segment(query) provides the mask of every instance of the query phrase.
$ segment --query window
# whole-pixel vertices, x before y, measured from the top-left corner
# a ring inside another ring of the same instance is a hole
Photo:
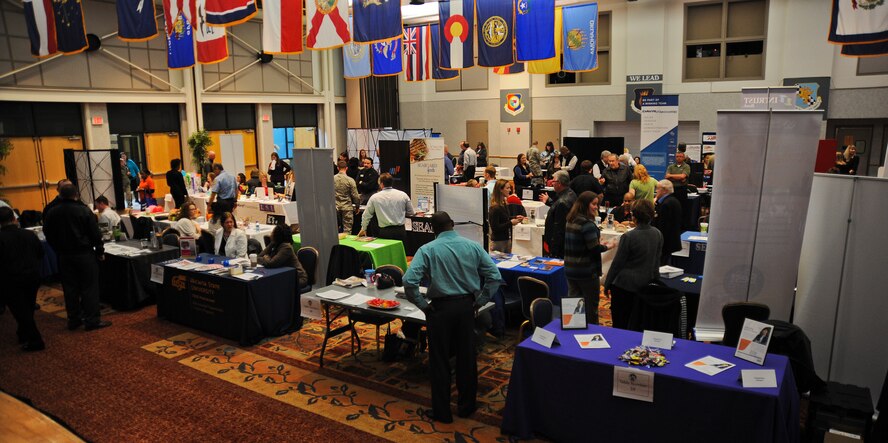
[[[255,129],[255,117],[254,106],[251,104],[202,104],[204,119],[204,128],[208,130],[222,130]]]
[[[317,128],[318,124],[317,105],[311,104],[272,104],[273,118],[273,128],[275,151],[281,159],[291,159],[293,149],[306,148],[317,146]]]
[[[611,83],[610,70],[611,16],[609,12],[599,12],[597,52],[598,60],[598,69],[594,71],[576,73],[560,71],[558,73],[548,74],[546,82],[547,86],[576,85],[607,85]]]
[[[866,57],[858,59],[857,75],[881,75],[888,74],[888,57]]]
[[[751,80],[764,78],[765,53],[768,0],[724,0],[717,2],[685,4],[685,33],[684,70],[683,77],[685,81]]]

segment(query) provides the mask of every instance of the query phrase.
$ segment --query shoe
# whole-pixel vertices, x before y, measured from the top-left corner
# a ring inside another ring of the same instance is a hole
[[[477,406],[473,406],[467,411],[459,411],[458,410],[457,415],[462,418],[467,418],[473,415],[476,410],[477,410]]]
[[[436,417],[432,409],[426,409],[422,411],[422,415],[423,415],[431,420],[447,424],[453,423],[453,419],[452,416],[439,418],[440,417]]]
[[[73,331],[79,328],[83,325],[83,321],[69,321],[67,327],[68,331]]]
[[[99,329],[107,327],[112,325],[112,321],[101,321],[95,324],[89,324],[85,326],[85,331],[90,331]]]
[[[30,352],[41,351],[45,349],[45,343],[41,341],[42,342],[34,342],[26,343],[21,346],[21,349],[26,352]]]

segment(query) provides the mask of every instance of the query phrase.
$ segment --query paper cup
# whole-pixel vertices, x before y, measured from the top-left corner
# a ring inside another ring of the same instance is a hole
[[[257,254],[253,253],[254,254],[249,254],[249,258],[250,262],[253,267],[257,266],[258,258]]]
[[[703,222],[705,223],[700,223],[700,229],[701,233],[708,233],[708,223]]]

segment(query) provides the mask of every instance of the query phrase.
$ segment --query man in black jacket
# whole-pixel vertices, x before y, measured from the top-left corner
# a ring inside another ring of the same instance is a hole
[[[656,227],[662,233],[663,239],[663,245],[661,259],[661,265],[665,265],[669,264],[672,253],[681,250],[682,216],[682,209],[679,201],[673,194],[674,190],[673,183],[666,179],[659,181],[656,187],[656,193],[655,197],[656,205],[656,214],[652,226]]]
[[[564,258],[564,246],[566,223],[566,219],[567,215],[577,198],[577,195],[569,188],[570,177],[568,172],[562,170],[555,173],[553,177],[553,187],[557,195],[557,199],[552,203],[545,192],[539,196],[541,201],[551,206],[546,217],[543,238],[548,248],[548,257],[559,258]]]
[[[98,260],[104,260],[104,249],[96,218],[92,211],[78,200],[78,191],[72,184],[61,186],[60,192],[61,202],[48,212],[44,226],[44,232],[49,243],[57,254],[65,300],[69,330],[75,330],[85,323],[85,329],[89,331],[109,326],[111,322],[101,320],[99,304]]]
[[[632,174],[628,167],[619,162],[618,157],[614,154],[609,154],[607,161],[609,167],[602,172],[602,177],[599,178],[599,183],[604,186],[604,202],[605,206],[616,207],[621,205],[623,197],[628,190],[632,179]]]
[[[166,174],[166,180],[175,203],[176,208],[180,208],[187,197],[187,191],[181,171],[181,159],[172,159],[170,162],[170,169]]]
[[[0,292],[0,305],[6,304],[18,324],[17,333],[18,339],[24,351],[38,351],[46,348],[34,320],[34,308],[40,283],[39,271],[43,255],[43,248],[36,235],[31,231],[19,228],[12,209],[8,207],[0,207],[0,260],[3,264],[0,268],[0,281],[4,282],[4,290]]]
[[[580,163],[581,173],[571,180],[570,185],[570,189],[578,196],[587,190],[599,195],[602,194],[603,190],[597,178],[595,178],[592,172],[594,164],[588,160],[584,160]]]
[[[372,159],[366,158],[363,160],[362,167],[358,174],[358,178],[356,181],[358,191],[361,196],[361,204],[366,204],[370,197],[372,195],[379,190],[379,186],[378,182],[379,174],[373,167]]]
[[[42,221],[45,222],[47,214],[52,208],[60,203],[62,199],[59,194],[56,197],[45,206],[42,212]],[[72,184],[71,180],[64,178],[66,179],[59,180],[57,184],[57,192],[58,194],[63,186]]]

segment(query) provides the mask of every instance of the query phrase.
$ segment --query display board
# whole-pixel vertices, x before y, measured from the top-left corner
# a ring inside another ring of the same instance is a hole
[[[447,212],[455,224],[455,230],[464,237],[477,242],[486,250],[488,246],[487,210],[488,206],[486,189],[461,186],[454,186],[438,183],[435,187],[436,212]]]
[[[117,208],[124,208],[124,193],[121,187],[121,171],[119,165],[119,152],[115,150],[81,150],[65,149],[64,154],[66,176],[73,182],[80,192],[80,199],[84,204],[91,205],[97,197],[104,195]]]
[[[334,157],[333,150],[328,148],[316,148],[314,149],[294,149],[293,154],[293,168],[296,180],[297,209],[300,226],[302,246],[312,246],[318,250],[321,258],[318,262],[318,281],[323,281],[326,274],[329,255],[332,247],[339,244],[336,209],[333,203],[335,199],[334,185],[330,172],[330,167]]]
[[[375,168],[379,169],[379,142],[385,140],[391,141],[395,140],[408,141],[415,138],[428,138],[433,136],[432,129],[373,129],[351,128],[347,130],[347,153],[349,157],[359,157],[360,151],[365,150],[368,156],[373,160]]]
[[[678,130],[679,97],[675,95],[655,95],[641,98],[642,109],[640,142],[641,148],[640,157],[650,176],[658,180],[664,179],[667,167],[674,162],[675,151],[677,146]]]
[[[435,183],[443,182],[444,176],[444,164],[443,160],[444,150],[444,138],[418,138],[409,141],[410,179],[410,195],[413,204],[417,211],[428,212],[434,212],[435,204]]]
[[[244,140],[242,134],[224,134],[219,136],[220,140],[220,147],[219,147],[222,165],[226,171],[235,176],[242,172],[246,173],[245,169],[244,148]]]
[[[410,141],[388,141],[384,140],[379,142],[379,174],[386,173],[392,174],[393,180],[393,188],[404,192],[410,195],[411,187],[410,181],[411,177],[411,165],[409,155]]]
[[[599,161],[601,153],[606,150],[613,152],[619,155],[623,153],[624,145],[624,137],[565,137],[563,142],[577,158],[577,169],[583,160],[590,160],[593,164]]]

